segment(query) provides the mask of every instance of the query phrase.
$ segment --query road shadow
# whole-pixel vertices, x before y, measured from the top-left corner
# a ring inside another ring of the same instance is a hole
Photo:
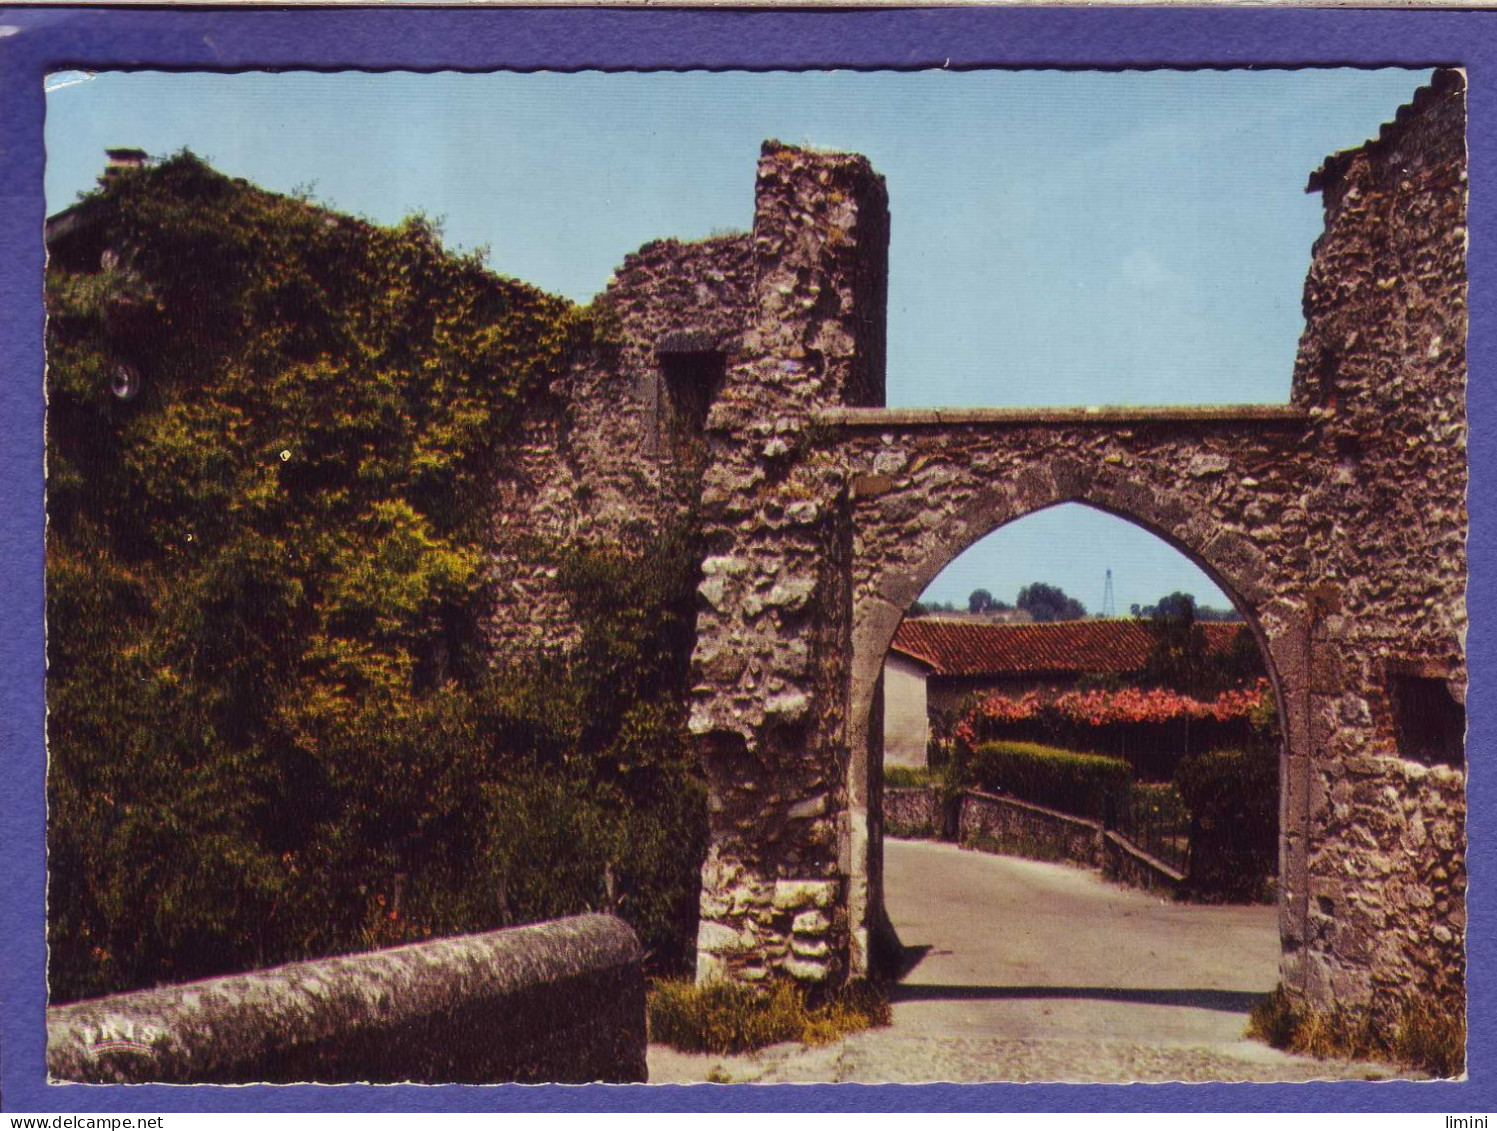
[[[889,987],[890,1002],[915,1001],[976,1001],[1061,999],[1102,1001],[1195,1008],[1247,1015],[1256,1004],[1267,996],[1266,992],[1257,992],[1199,989],[1138,989],[1107,987],[897,984]],[[920,958],[928,948],[906,948],[921,951]]]

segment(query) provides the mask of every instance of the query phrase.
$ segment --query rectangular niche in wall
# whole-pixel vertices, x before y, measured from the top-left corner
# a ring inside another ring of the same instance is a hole
[[[1466,714],[1464,706],[1456,698],[1447,679],[1396,672],[1389,675],[1389,690],[1399,751],[1405,757],[1427,764],[1463,768],[1465,763],[1464,748]]]

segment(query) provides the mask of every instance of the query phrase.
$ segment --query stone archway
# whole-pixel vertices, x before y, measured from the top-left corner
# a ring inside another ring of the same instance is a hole
[[[869,961],[878,948],[877,934],[887,929],[882,871],[882,741],[877,694],[885,655],[904,614],[884,593],[923,592],[943,569],[978,541],[1023,518],[1062,504],[1081,504],[1125,520],[1161,540],[1201,569],[1232,601],[1251,631],[1275,694],[1280,723],[1279,854],[1281,875],[1304,869],[1306,811],[1288,802],[1307,795],[1306,781],[1291,781],[1291,775],[1304,775],[1309,766],[1304,725],[1295,726],[1273,655],[1276,642],[1281,653],[1297,643],[1270,637],[1261,624],[1256,604],[1243,596],[1233,578],[1223,573],[1198,547],[1182,542],[1175,531],[1160,530],[1153,522],[1201,503],[1182,490],[1152,509],[1154,521],[1077,495],[1052,497],[977,490],[970,501],[916,535],[913,564],[895,566],[896,578],[875,567],[869,574],[870,596],[854,607],[854,654],[848,713],[852,731],[848,769],[849,824],[858,832],[848,838],[849,916],[854,926],[854,953]],[[1279,911],[1281,947],[1294,950],[1304,935],[1304,902],[1286,885],[1280,887]],[[1115,482],[1092,486],[1097,496],[1160,499],[1152,492],[1103,474]],[[1038,490],[1055,479],[1037,475],[1028,480]]]
[[[692,719],[711,793],[712,842],[703,870],[697,977],[755,981],[783,974],[808,982],[835,982],[866,968],[878,901],[868,791],[869,713],[882,655],[906,608],[953,553],[1009,519],[1062,501],[1080,501],[1139,523],[1205,566],[1246,614],[1274,677],[1286,746],[1282,783],[1282,984],[1311,1005],[1370,1009],[1386,1023],[1416,995],[1460,996],[1464,969],[1464,774],[1448,740],[1465,699],[1464,88],[1460,74],[1443,70],[1374,142],[1331,158],[1310,180],[1325,199],[1327,229],[1315,249],[1305,296],[1306,323],[1288,405],[965,411],[881,408],[888,201],[881,181],[861,158],[766,147],[760,166],[753,286],[706,429],[711,455],[702,496],[706,541]],[[1440,704],[1438,727],[1399,717],[1429,701]]]
[[[1314,1005],[1391,1008],[1415,993],[1458,999],[1464,978],[1464,763],[1459,739],[1465,692],[1466,186],[1464,78],[1443,69],[1375,140],[1331,157],[1309,179],[1326,211],[1303,296],[1306,321],[1287,405],[974,411],[884,409],[889,213],[884,181],[864,158],[766,143],[759,161],[753,233],[685,245],[661,240],[628,259],[605,298],[619,318],[618,343],[583,362],[554,392],[567,411],[535,421],[520,457],[537,495],[496,533],[495,581],[515,596],[495,613],[496,642],[566,635],[566,611],[546,567],[525,549],[541,536],[621,537],[671,511],[698,514],[703,545],[689,725],[708,784],[710,835],[699,906],[698,978],[836,982],[866,967],[869,920],[868,709],[880,659],[903,612],[950,555],[1007,520],[1062,501],[1080,501],[1141,524],[1207,568],[1245,612],[1273,673],[1286,741],[1282,940],[1284,985]],[[671,475],[669,439],[685,404],[707,450],[699,492]],[[1409,718],[1433,704],[1434,721]]]

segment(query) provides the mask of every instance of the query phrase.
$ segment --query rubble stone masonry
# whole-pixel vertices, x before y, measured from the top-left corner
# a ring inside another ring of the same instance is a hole
[[[653,243],[628,259],[599,304],[615,320],[614,345],[596,350],[535,406],[525,444],[517,445],[495,523],[495,653],[568,640],[568,613],[551,580],[545,549],[580,539],[631,543],[695,502],[704,539],[691,721],[710,788],[711,847],[703,868],[698,975],[756,982],[777,974],[831,982],[865,970],[882,921],[879,668],[904,610],[953,557],[1004,523],[1058,502],[1082,502],[1132,520],[1179,548],[1230,592],[1269,660],[1283,727],[1281,910],[1285,986],[1311,1003],[1392,1008],[1401,994],[1462,994],[1464,937],[1465,227],[1464,80],[1443,70],[1375,141],[1330,158],[1311,180],[1327,212],[1305,290],[1305,325],[1289,405],[1095,410],[891,410],[882,408],[889,208],[882,180],[862,157],[766,144],[760,158],[752,234],[691,244]]]
[[[666,518],[689,509],[700,489],[700,461],[681,437],[662,366],[664,351],[688,347],[687,357],[735,353],[748,311],[753,267],[749,237],[729,236],[690,244],[665,239],[645,246],[626,260],[596,304],[600,340],[554,387],[537,392],[523,417],[523,438],[508,449],[494,516],[490,574],[497,600],[489,632],[496,660],[521,660],[539,648],[561,649],[576,639],[570,612],[555,584],[558,551],[574,544],[639,546]]]
[[[1403,994],[1459,995],[1463,990],[1465,927],[1465,760],[1458,755],[1427,766],[1410,760],[1429,739],[1418,732],[1422,718],[1441,706],[1453,728],[1464,722],[1466,607],[1466,180],[1464,84],[1460,73],[1443,70],[1375,141],[1329,159],[1309,182],[1325,200],[1326,230],[1316,245],[1303,299],[1307,325],[1298,355],[1292,400],[1308,409],[1316,461],[1304,493],[1308,579],[1309,752],[1314,768],[1307,804],[1309,914],[1302,958],[1303,988],[1311,1000],[1385,1004]]]

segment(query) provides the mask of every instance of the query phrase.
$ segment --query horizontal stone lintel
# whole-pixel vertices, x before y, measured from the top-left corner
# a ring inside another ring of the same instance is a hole
[[[1162,423],[1247,423],[1301,426],[1309,420],[1307,411],[1291,405],[1227,404],[1221,405],[976,408],[824,408],[812,414],[814,423],[856,430],[918,427],[1068,425],[1112,425]]]

